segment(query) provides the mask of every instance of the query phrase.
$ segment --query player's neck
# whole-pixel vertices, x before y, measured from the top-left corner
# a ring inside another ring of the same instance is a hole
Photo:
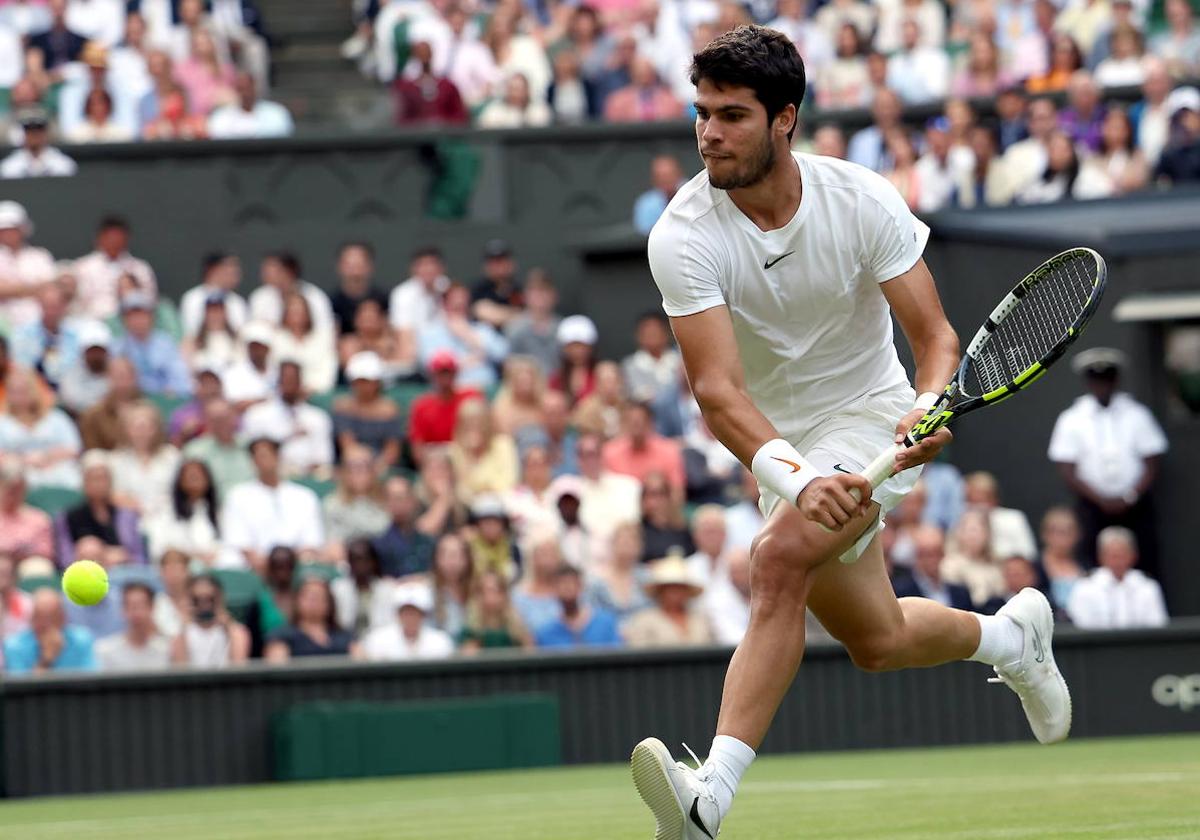
[[[800,205],[802,193],[802,184],[798,165],[789,150],[777,156],[776,164],[765,178],[752,186],[728,191],[729,197],[742,213],[762,231],[771,231],[784,227],[795,215]]]

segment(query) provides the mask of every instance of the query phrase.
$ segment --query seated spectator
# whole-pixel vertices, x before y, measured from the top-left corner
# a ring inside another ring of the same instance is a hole
[[[420,334],[424,326],[436,320],[440,313],[442,296],[451,284],[442,253],[435,247],[423,247],[414,252],[410,260],[409,277],[393,289],[388,297],[388,321],[396,333],[405,357],[416,357]]]
[[[171,640],[181,632],[184,619],[190,612],[190,599],[188,591],[189,571],[191,560],[185,553],[175,550],[168,550],[156,559],[161,587],[155,596],[153,608],[153,619],[158,631]]]
[[[136,511],[144,523],[165,513],[171,507],[171,489],[176,477],[181,459],[179,450],[167,443],[158,411],[152,403],[144,402],[126,407],[122,413],[122,431],[119,447],[111,453],[108,461],[114,477],[115,498],[118,504]]]
[[[337,357],[335,353],[335,336],[330,328],[318,328],[314,323],[307,300],[302,294],[292,293],[285,297],[282,321],[272,341],[272,350],[277,359],[295,361],[300,365],[304,390],[311,394],[324,393],[332,389],[337,379]]]
[[[845,136],[841,128],[833,124],[825,124],[817,127],[812,136],[812,154],[832,157],[842,160],[847,160],[847,144]]]
[[[993,557],[1002,558],[1014,555],[1022,556],[1032,560],[1036,557],[1036,546],[1032,529],[1024,513],[1019,510],[1000,506],[999,488],[994,476],[985,472],[974,472],[965,477],[965,500],[967,505],[985,510],[988,514],[991,537],[991,552]]]
[[[383,575],[392,578],[402,578],[429,572],[431,568],[434,543],[428,523],[420,514],[418,502],[409,481],[398,476],[387,480],[384,486],[384,500],[390,521],[373,541],[374,548],[379,556]]]
[[[149,310],[153,316],[158,290],[155,274],[148,263],[130,253],[132,230],[128,221],[118,216],[106,216],[100,220],[95,237],[95,250],[74,261],[71,272],[76,279],[76,292],[72,305],[73,314],[103,321],[122,313],[121,278],[126,275],[131,276],[140,292],[149,299]]]
[[[1097,539],[1098,567],[1073,588],[1067,604],[1067,613],[1074,624],[1080,628],[1097,630],[1163,626],[1169,622],[1160,584],[1136,568],[1138,553],[1135,537],[1131,531],[1119,526],[1111,526],[1101,531]]]
[[[45,512],[26,504],[26,482],[24,471],[18,466],[9,464],[0,468],[0,556],[5,556],[16,562],[30,556],[53,557],[54,553],[51,519]]]
[[[406,350],[395,330],[389,325],[384,307],[378,300],[367,298],[360,303],[354,316],[353,331],[342,335],[338,342],[338,357],[343,368],[353,356],[362,352],[373,352],[383,361],[385,381],[390,383],[402,378],[411,376],[415,371],[415,352],[410,348]]]
[[[879,9],[878,27],[875,36],[874,45],[877,50],[886,54],[901,48],[904,42],[903,27],[910,21],[918,24],[921,35],[919,44],[923,47],[940,48],[945,44],[946,13],[943,7],[931,0],[902,0],[893,4],[887,4]]]
[[[526,356],[512,355],[505,361],[503,379],[492,405],[493,423],[498,432],[511,435],[523,427],[539,424],[541,416],[541,400],[545,387],[545,379],[536,359]]]
[[[670,647],[711,644],[715,639],[706,614],[696,602],[704,588],[684,561],[676,555],[654,561],[650,566],[645,588],[655,604],[630,617],[622,626],[622,635],[631,648]]]
[[[662,83],[653,62],[640,55],[635,55],[630,63],[629,72],[630,77],[628,85],[615,90],[604,100],[604,119],[609,122],[641,122],[680,119],[683,115],[683,106],[667,85]]]
[[[1121,195],[1142,189],[1148,181],[1148,168],[1142,152],[1134,147],[1133,127],[1127,112],[1114,106],[1105,114],[1099,153],[1085,158],[1081,165],[1079,175],[1072,192],[1074,197],[1082,199],[1099,198]]]
[[[502,501],[510,519],[512,530],[518,541],[523,540],[535,530],[561,530],[563,524],[558,512],[556,495],[551,488],[551,467],[547,450],[537,446],[528,448],[521,456],[521,481],[502,496]]]
[[[337,399],[333,405],[333,428],[339,450],[345,451],[354,446],[363,446],[372,452],[379,472],[385,472],[397,464],[401,451],[400,410],[396,403],[383,393],[383,363],[375,353],[363,352],[351,358],[346,367],[346,377],[350,382],[351,394]]]
[[[171,412],[167,428],[167,440],[178,449],[205,433],[205,408],[210,401],[222,398],[223,392],[222,384],[218,371],[206,363],[195,370],[193,398],[176,408]]]
[[[558,615],[541,625],[534,633],[537,646],[543,648],[587,646],[617,646],[622,644],[621,635],[618,631],[616,617],[602,608],[591,606],[583,599],[583,584],[581,572],[565,564],[555,573],[555,592],[559,606]]]
[[[465,526],[469,519],[469,508],[459,499],[452,463],[444,448],[427,453],[422,461],[415,491],[419,501],[426,511],[421,518],[426,523],[431,534],[445,534]]]
[[[517,265],[509,243],[500,239],[492,239],[485,244],[483,258],[483,277],[471,288],[471,317],[500,330],[505,328],[510,320],[518,315],[524,303],[523,292],[517,282]]]
[[[595,564],[594,574],[590,576],[586,592],[586,601],[613,614],[620,622],[652,604],[642,585],[640,575],[643,550],[641,530],[637,522],[626,522],[619,523],[612,531],[610,541],[611,547],[603,562]]]
[[[1069,136],[1061,131],[1057,131],[1050,136],[1047,146],[1047,161],[1040,179],[1028,185],[1016,195],[1016,203],[1021,204],[1041,204],[1066,200],[1073,196],[1080,166],[1078,153]]]
[[[740,473],[739,491],[736,496],[737,501],[726,509],[727,543],[730,549],[749,549],[754,538],[766,523],[758,504],[760,492],[757,481],[752,472],[743,467]]]
[[[678,350],[673,346],[670,329],[666,317],[660,312],[647,312],[638,318],[636,329],[637,350],[622,362],[622,368],[630,399],[640,402],[653,402],[663,391],[674,388],[679,379],[682,363]]]
[[[751,605],[750,570],[751,566],[749,549],[735,547],[726,554],[724,574],[715,580],[706,590],[701,602],[702,607],[713,630],[714,642],[719,644],[733,646],[739,645],[749,626]]]
[[[423,366],[428,366],[436,354],[448,352],[455,356],[459,370],[458,381],[465,386],[486,389],[496,384],[496,366],[501,363],[508,353],[507,341],[491,326],[481,321],[473,321],[469,315],[470,294],[464,286],[452,284],[443,297],[440,319],[424,325],[419,336],[418,356]]]
[[[208,136],[213,139],[277,138],[290,136],[294,130],[292,118],[287,108],[280,104],[260,98],[254,76],[241,70],[236,75],[232,84],[237,101],[215,107],[208,119]]]
[[[572,415],[572,424],[578,431],[596,434],[606,440],[614,437],[619,433],[623,415],[628,405],[625,383],[620,367],[614,362],[605,361],[597,364],[594,373],[595,388],[591,394],[579,401]]]
[[[278,370],[271,352],[276,329],[264,322],[251,321],[244,326],[239,336],[242,347],[241,358],[229,366],[222,374],[225,396],[240,410],[244,410],[258,403],[269,399],[277,384]]]
[[[927,122],[925,132],[925,152],[915,164],[914,171],[919,190],[917,210],[924,213],[936,212],[949,204],[956,184],[960,181],[964,173],[971,171],[974,165],[973,153],[966,145],[951,146],[951,125],[947,117],[939,117]],[[955,104],[965,106],[963,102],[951,102],[946,109],[949,113]]]
[[[28,628],[32,614],[32,597],[17,586],[16,561],[9,553],[0,552],[0,640],[15,636]],[[4,650],[0,645],[0,657]],[[4,666],[0,659],[0,670]]]
[[[232,339],[247,321],[247,305],[245,299],[236,292],[242,278],[241,263],[238,256],[218,251],[206,254],[203,260],[201,274],[201,283],[185,292],[180,299],[180,314],[184,336],[198,338],[208,318],[207,311],[209,306],[221,305],[224,316],[222,330]],[[197,343],[196,351],[204,352],[207,348]]]
[[[500,499],[494,496],[481,496],[470,508],[470,523],[473,532],[469,531],[468,544],[477,575],[489,570],[502,574],[508,582],[516,579],[521,568],[521,552],[512,536],[511,523]],[[532,536],[540,538],[547,536],[548,532],[539,530]]]
[[[389,525],[390,517],[384,505],[383,488],[370,451],[364,447],[356,446],[345,451],[339,468],[337,489],[322,500],[326,535],[329,542],[325,554],[339,559],[346,543],[355,538],[372,536],[382,533]]]
[[[695,549],[685,560],[691,577],[703,588],[707,588],[726,576],[725,561],[727,541],[727,534],[724,508],[718,504],[705,504],[697,508],[691,518],[691,535]]]
[[[1200,28],[1195,26],[1193,8],[1187,0],[1165,0],[1163,7],[1168,28],[1150,40],[1150,51],[1165,61],[1170,75],[1178,79],[1195,77],[1200,74]]]
[[[927,103],[944,98],[947,92],[950,78],[948,58],[941,46],[922,43],[920,25],[916,20],[906,19],[901,26],[901,47],[888,58],[887,86],[896,92],[905,104],[912,105]]]
[[[1145,81],[1145,69],[1143,65],[1144,52],[1142,38],[1139,32],[1131,26],[1125,25],[1114,29],[1108,37],[1111,45],[1110,54],[1095,67],[1094,81],[1102,88],[1139,86]]]
[[[433,53],[429,43],[423,40],[410,45],[410,60],[418,69],[415,76],[399,75],[393,83],[393,92],[395,111],[394,122],[400,126],[443,125],[459,125],[468,123],[469,116],[459,90],[449,78],[435,74],[433,67]]]
[[[217,579],[209,574],[190,577],[187,582],[188,604],[181,631],[171,641],[171,661],[175,664],[204,669],[218,669],[247,662],[250,651],[251,638],[248,629],[231,617],[225,607],[223,587]]]
[[[890,182],[905,201],[910,210],[916,212],[921,203],[923,192],[916,164],[918,159],[915,145],[906,128],[899,127],[888,131],[884,141],[887,158],[891,161],[891,165],[883,171],[884,177]]]
[[[52,388],[57,389],[66,371],[78,364],[82,350],[79,343],[81,334],[95,326],[95,322],[67,317],[68,294],[61,283],[53,282],[37,286],[34,300],[40,311],[40,318],[13,328],[11,336],[11,356],[16,363],[36,371]]]
[[[1049,594],[1052,602],[1059,610],[1065,610],[1075,585],[1085,576],[1079,560],[1078,546],[1081,533],[1078,520],[1069,507],[1056,506],[1047,510],[1042,519],[1040,533],[1042,547],[1040,562],[1049,583]]]
[[[1052,36],[1050,62],[1046,72],[1029,77],[1026,81],[1026,87],[1030,94],[1057,93],[1066,89],[1075,73],[1079,71],[1083,63],[1079,47],[1069,35],[1062,33],[1057,33]]]
[[[913,531],[912,538],[914,546],[914,565],[910,571],[900,571],[893,577],[893,587],[898,598],[919,597],[930,599],[955,609],[972,610],[973,606],[969,592],[966,587],[944,581],[941,575],[941,567],[944,557],[944,538],[940,529],[932,525],[919,525]]]
[[[1175,89],[1166,100],[1169,129],[1168,139],[1154,173],[1156,180],[1160,183],[1174,184],[1200,180],[1200,91],[1191,86]]]
[[[512,437],[494,430],[488,405],[482,398],[462,402],[457,414],[454,437],[447,450],[453,466],[460,497],[467,505],[480,494],[504,494],[516,486],[518,478],[518,453]]]
[[[10,328],[18,330],[37,323],[39,319],[38,296],[43,288],[56,283],[57,271],[53,257],[47,249],[28,244],[28,240],[33,234],[33,225],[24,207],[14,201],[1,201],[0,206],[0,265],[6,279],[1,287],[3,298],[0,302],[0,315]],[[20,342],[14,334],[14,355],[20,360]]]
[[[56,543],[57,548],[55,556],[59,567],[64,569],[76,559],[76,545],[87,538],[95,538],[106,548],[106,556],[112,558],[113,565],[123,562],[142,565],[147,563],[145,545],[140,533],[140,523],[136,511],[116,505],[113,495],[113,479],[108,460],[109,453],[98,450],[84,452],[79,464],[82,474],[82,490],[84,499],[81,504],[58,515],[55,521]]]
[[[549,376],[560,362],[557,332],[561,319],[555,312],[558,301],[557,290],[549,274],[542,269],[535,268],[528,272],[524,286],[524,308],[507,322],[504,328],[504,334],[509,343],[510,354],[514,356],[528,356],[537,360],[542,376]]]
[[[1157,164],[1168,137],[1169,121],[1166,105],[1172,89],[1172,81],[1162,60],[1156,56],[1147,56],[1143,61],[1145,77],[1142,87],[1143,98],[1131,106],[1128,113],[1135,127],[1135,137],[1134,146],[1141,151],[1151,169]]]
[[[1002,168],[1004,187],[1002,193],[1005,203],[1041,181],[1046,169],[1050,139],[1057,132],[1058,116],[1057,107],[1051,99],[1042,97],[1034,100],[1029,104],[1028,137],[1009,146],[1002,158]]]
[[[87,93],[83,105],[83,119],[71,128],[65,136],[69,143],[81,145],[96,143],[114,143],[129,142],[134,139],[134,134],[129,128],[115,120],[113,97],[109,92],[101,88],[94,88]]]
[[[555,477],[579,472],[576,450],[578,434],[570,425],[568,397],[562,392],[548,389],[542,396],[542,412],[540,424],[519,429],[515,438],[520,452],[534,445],[545,447],[550,454]]]
[[[266,587],[259,595],[258,628],[263,635],[268,636],[285,627],[289,619],[293,615],[297,588],[299,559],[296,552],[288,546],[277,546],[268,551],[265,568],[260,574]]]
[[[294,658],[337,655],[358,657],[359,647],[352,634],[338,626],[334,599],[328,583],[320,578],[310,577],[301,581],[295,593],[293,617],[287,626],[274,632],[265,645],[264,660],[271,663],[284,664]]]
[[[1042,589],[1038,568],[1030,561],[1022,557],[1014,556],[1005,559],[1001,565],[1003,581],[1003,589],[1000,594],[979,605],[979,612],[990,615],[994,614],[1017,594],[1027,588]]]
[[[1101,99],[1101,91],[1097,84],[1087,72],[1080,70],[1073,75],[1068,86],[1068,107],[1059,112],[1059,125],[1077,147],[1092,152],[1100,151],[1103,126],[1106,110]]]
[[[998,153],[996,134],[991,128],[977,124],[970,129],[969,147],[973,157],[973,166],[958,172],[950,199],[952,206],[968,209],[987,206],[999,206],[1006,202],[1004,175]]]
[[[1028,102],[1024,89],[1018,86],[1011,86],[998,92],[995,100],[996,116],[996,134],[999,152],[1003,154],[1013,145],[1024,140],[1029,136],[1028,119]]]
[[[125,335],[116,340],[113,352],[132,361],[137,372],[139,386],[145,393],[181,396],[190,396],[192,389],[191,375],[175,340],[154,326],[155,301],[143,293],[131,293],[122,300],[121,306]]]
[[[193,370],[208,368],[219,374],[223,374],[241,363],[243,350],[235,328],[230,319],[229,300],[223,293],[214,293],[204,302],[202,320],[195,334],[185,337],[181,345],[181,350],[186,361]]]
[[[724,505],[729,497],[734,493],[742,466],[740,462],[712,433],[703,417],[699,415],[684,439],[684,455],[687,485],[686,494],[689,501],[696,503],[710,503]]]
[[[304,559],[312,558],[325,544],[319,501],[315,493],[308,488],[283,479],[280,472],[280,444],[271,438],[261,437],[251,441],[247,448],[254,463],[256,474],[255,480],[234,486],[225,496],[220,519],[221,531],[228,546],[241,552],[249,567],[261,574],[266,565],[266,553],[276,546],[292,547]]]
[[[234,486],[253,480],[255,474],[253,461],[246,449],[237,439],[238,416],[233,406],[225,399],[209,400],[205,407],[205,433],[185,445],[182,452],[184,458],[203,462],[211,473],[218,499],[223,501]]]
[[[694,552],[695,547],[690,534],[685,526],[682,508],[682,498],[672,488],[662,472],[650,472],[643,480],[640,494],[644,545],[643,552],[643,563],[675,553],[686,556]]]
[[[434,355],[428,360],[427,367],[433,385],[432,390],[416,398],[410,406],[408,437],[416,463],[422,464],[428,447],[449,443],[453,440],[460,406],[466,401],[482,399],[481,392],[472,388],[460,388],[457,383],[458,363],[453,353],[446,351]]]
[[[654,432],[654,419],[650,408],[645,403],[632,402],[626,408],[623,419],[623,433],[607,442],[603,449],[603,461],[605,469],[643,481],[652,473],[660,473],[667,478],[674,494],[682,500],[686,480],[682,452],[678,442],[661,436]]]
[[[49,117],[41,107],[30,107],[16,113],[16,120],[23,132],[22,145],[0,161],[0,179],[13,179],[47,177],[65,177],[75,175],[78,167],[75,161],[58,149],[50,145],[49,128]]]
[[[493,13],[481,40],[490,50],[498,75],[504,79],[520,72],[528,81],[530,90],[535,91],[539,97],[543,97],[551,79],[550,63],[539,39],[528,32],[525,24],[526,8],[518,5],[509,5],[498,9]]]
[[[144,523],[150,556],[158,559],[171,550],[183,553],[205,568],[236,567],[241,565],[240,558],[223,545],[218,517],[219,506],[213,478],[207,466],[200,460],[184,460],[179,467],[173,481],[169,507]]]
[[[594,370],[597,362],[595,346],[598,340],[598,332],[591,319],[583,315],[572,315],[562,320],[557,331],[557,338],[561,354],[561,365],[549,376],[548,384],[551,389],[564,392],[571,406],[575,406],[579,401],[592,393],[595,387]]]
[[[102,638],[95,642],[94,650],[99,670],[106,672],[149,671],[166,670],[170,665],[170,640],[155,627],[153,616],[154,591],[148,584],[132,581],[121,587],[122,611],[125,627],[123,632]]]
[[[949,91],[952,96],[961,98],[994,97],[1014,83],[1012,77],[1001,67],[999,51],[991,35],[984,31],[975,31],[970,35],[969,48],[965,62],[954,76]]]
[[[525,624],[536,637],[541,628],[560,615],[561,609],[556,586],[557,572],[565,566],[555,531],[543,530],[531,535],[522,548],[527,560],[519,581],[513,588],[511,594],[513,604]],[[472,542],[472,552],[476,562],[476,571],[478,576],[487,571],[495,572],[511,582],[514,576],[507,573],[505,568],[494,563],[486,565],[488,559],[475,549],[479,539]],[[480,521],[486,521],[486,517],[480,517]]]
[[[292,294],[299,293],[308,302],[313,328],[331,331],[336,327],[329,298],[323,290],[312,283],[301,279],[302,267],[296,256],[288,251],[268,253],[262,260],[260,266],[261,285],[250,294],[248,302],[251,321],[261,321],[276,327],[282,324],[285,300]]]
[[[871,88],[868,76],[865,55],[865,42],[853,22],[845,21],[839,26],[836,36],[834,57],[812,75],[814,83],[817,108],[836,110],[868,107],[870,102]]]
[[[434,604],[430,619],[434,625],[456,639],[460,637],[466,618],[466,612],[471,594],[474,575],[474,561],[468,544],[460,534],[450,533],[440,536],[434,548],[431,575]]]
[[[991,550],[992,535],[987,512],[979,507],[964,511],[951,534],[948,548],[940,567],[940,573],[943,580],[950,584],[957,584],[966,587],[973,603],[981,606],[1005,594],[1001,560]]]
[[[601,114],[601,105],[596,87],[591,80],[582,75],[583,71],[579,54],[574,49],[567,47],[558,51],[553,58],[553,78],[547,90],[547,102],[555,124],[578,124],[597,119]]]
[[[467,607],[465,622],[459,637],[462,653],[474,653],[482,649],[513,648],[532,648],[533,640],[528,629],[510,600],[508,586],[503,576],[494,572],[486,572],[474,578],[471,597]]]
[[[650,174],[651,188],[640,195],[635,202],[633,212],[633,223],[638,232],[648,235],[678,190],[686,181],[679,163],[674,157],[667,155],[658,155],[651,161]]]
[[[112,341],[111,331],[102,322],[83,322],[77,337],[79,356],[73,364],[63,369],[58,386],[59,400],[65,409],[78,417],[102,401],[109,392],[109,351]],[[130,365],[130,380],[136,389],[136,378]]]
[[[235,91],[236,75],[234,67],[223,59],[219,53],[213,37],[205,28],[197,28],[190,34],[190,55],[177,61],[175,71],[177,79],[186,93],[193,113],[208,116],[221,106],[234,105],[238,100],[238,95]]]
[[[62,595],[52,587],[41,587],[32,594],[32,609],[28,629],[3,639],[5,672],[11,675],[30,674],[36,675],[54,671],[95,670],[97,666],[92,633],[84,628],[67,624]]]
[[[355,638],[359,638],[371,629],[390,624],[394,619],[393,593],[394,581],[383,576],[379,557],[370,540],[362,537],[349,540],[345,547],[349,575],[336,578],[329,584],[334,598],[338,624],[351,632]]]
[[[449,657],[454,654],[454,641],[443,631],[428,625],[426,620],[433,607],[433,598],[428,583],[411,582],[396,587],[393,596],[396,619],[390,624],[378,627],[368,632],[362,643],[363,656],[370,661],[400,661],[438,659]]]
[[[373,300],[386,312],[388,304],[388,293],[375,284],[375,255],[373,247],[365,241],[349,241],[339,247],[335,272],[337,276],[338,284],[330,299],[338,333],[344,336],[355,332],[355,321],[359,307],[364,301]]]
[[[503,84],[503,96],[488,103],[479,114],[476,123],[479,128],[508,128],[539,127],[547,125],[551,122],[551,111],[542,97],[535,98],[531,96],[529,81],[525,76],[519,73],[514,73],[506,78]]]
[[[475,22],[469,10],[458,4],[452,4],[444,11],[447,32],[433,55],[438,74],[446,76],[457,88],[468,111],[475,114],[494,92],[501,77],[490,51],[480,40]]]
[[[54,71],[67,64],[78,60],[89,38],[89,34],[77,32],[67,20],[68,8],[68,0],[48,0],[46,6],[50,15],[49,28],[43,31],[30,34],[28,47],[32,50],[36,50],[41,54],[43,67],[48,71]]]
[[[582,483],[577,476],[565,475],[554,480],[549,489],[549,500],[557,515],[557,525],[560,531],[563,557],[567,563],[590,574],[592,569],[605,557],[609,547],[605,536],[594,534],[583,524],[580,518]]]
[[[54,407],[52,397],[45,396],[34,372],[25,369],[11,368],[4,383],[6,389],[4,410],[0,415],[0,466],[20,469],[31,487],[50,486],[76,488],[80,487],[80,474],[77,460],[82,447],[79,435],[74,424],[62,410]]]

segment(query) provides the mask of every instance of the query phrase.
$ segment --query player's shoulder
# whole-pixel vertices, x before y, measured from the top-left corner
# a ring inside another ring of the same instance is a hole
[[[720,196],[724,195],[713,190],[709,182],[707,171],[702,168],[696,175],[679,188],[652,229],[650,235],[650,241],[675,241],[682,235],[690,231],[698,224],[704,224],[715,217],[715,212]]]
[[[858,195],[865,199],[883,203],[899,195],[894,186],[882,175],[869,168],[853,162],[833,157],[798,152],[793,155],[798,161],[807,180],[806,185],[818,190],[841,191]]]

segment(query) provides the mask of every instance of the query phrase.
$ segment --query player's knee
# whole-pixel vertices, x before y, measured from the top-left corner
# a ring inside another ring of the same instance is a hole
[[[854,664],[860,669],[867,672],[879,672],[895,670],[904,667],[904,645],[900,634],[882,634],[844,643]]]
[[[802,547],[796,539],[768,531],[757,536],[751,548],[753,601],[757,610],[771,610],[781,603],[788,603],[791,609],[795,608],[796,599],[803,596],[808,571],[808,567],[802,556]]]

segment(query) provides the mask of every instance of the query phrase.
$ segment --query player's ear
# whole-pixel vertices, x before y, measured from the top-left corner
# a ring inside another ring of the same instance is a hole
[[[797,124],[798,116],[798,112],[795,104],[789,103],[783,107],[776,116],[774,128],[781,133],[785,134],[790,138],[794,133]]]

